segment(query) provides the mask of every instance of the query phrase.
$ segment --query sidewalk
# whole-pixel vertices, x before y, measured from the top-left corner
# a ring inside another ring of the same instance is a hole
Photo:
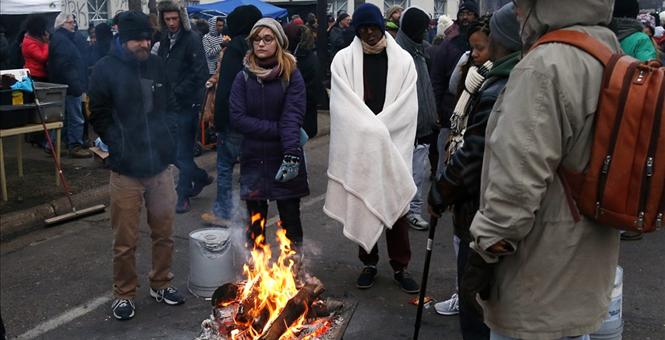
[[[0,240],[5,240],[45,226],[43,221],[47,218],[72,211],[61,185],[55,186],[55,168],[52,158],[40,148],[33,147],[20,140],[23,144],[23,156],[24,176],[22,182],[17,175],[16,144],[18,138],[9,138],[4,142],[5,164],[7,176],[9,200],[5,202],[0,201]],[[102,162],[98,159],[71,159],[64,150],[61,159],[61,165],[76,207],[80,209],[97,204],[108,203],[108,186],[109,170],[103,168]],[[201,156],[196,158],[196,163],[208,172],[214,172],[216,165],[216,154],[213,150],[204,152]],[[328,135],[330,128],[330,118],[327,111],[319,111],[318,120],[318,132],[317,137]]]

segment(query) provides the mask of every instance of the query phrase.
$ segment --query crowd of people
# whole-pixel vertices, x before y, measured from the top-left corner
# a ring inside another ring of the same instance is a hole
[[[557,172],[559,163],[580,171],[588,162],[593,120],[603,73],[602,65],[583,51],[570,46],[541,45],[530,51],[535,42],[548,31],[561,29],[585,32],[615,52],[622,52],[644,61],[665,60],[665,16],[641,15],[637,0],[514,1],[483,17],[474,0],[461,1],[455,19],[444,15],[433,20],[422,8],[393,6],[384,13],[373,4],[361,4],[350,15],[341,11],[327,23],[330,70],[321,69],[316,49],[318,24],[313,14],[304,19],[294,15],[288,24],[264,17],[254,5],[239,6],[226,17],[215,17],[192,25],[184,7],[173,0],[159,1],[157,22],[140,12],[122,12],[111,25],[99,24],[91,30],[88,44],[78,31],[74,17],[61,12],[51,35],[43,17],[28,17],[22,48],[24,62],[34,79],[68,84],[65,119],[67,142],[72,157],[87,156],[81,97],[85,92],[89,100],[89,122],[110,151],[111,223],[114,231],[113,284],[113,316],[123,321],[135,316],[134,298],[138,284],[135,263],[140,209],[145,204],[152,238],[153,269],[150,273],[150,296],[169,305],[184,304],[184,298],[172,284],[173,214],[191,211],[190,199],[217,180],[217,194],[212,208],[200,217],[208,224],[226,227],[245,220],[247,245],[265,241],[263,228],[270,200],[276,202],[282,228],[299,254],[304,242],[299,200],[309,193],[304,143],[317,134],[317,110],[325,85],[329,83],[331,130],[325,213],[344,225],[344,235],[359,245],[358,256],[363,266],[355,284],[362,290],[372,287],[378,274],[378,240],[384,232],[394,281],[406,293],[419,293],[420,287],[407,270],[411,257],[408,229],[425,230],[431,227],[423,216],[452,212],[458,287],[451,297],[433,306],[439,315],[458,315],[463,339],[584,339],[599,326],[606,314],[618,256],[619,232],[585,219],[574,223]],[[200,119],[216,129],[217,174],[215,178],[196,165],[193,152]],[[233,197],[233,168],[240,164],[240,197],[247,207],[242,214]],[[170,163],[180,169],[176,186],[173,181]],[[433,183],[429,194],[422,192],[429,178]],[[625,233],[621,238],[634,240],[642,235]],[[258,213],[262,219],[246,221]]]

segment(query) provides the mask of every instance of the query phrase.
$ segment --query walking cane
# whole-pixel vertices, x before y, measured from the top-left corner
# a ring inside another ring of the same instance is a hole
[[[434,216],[430,216],[430,227],[427,242],[426,251],[426,255],[423,272],[421,283],[421,287],[419,295],[419,299],[417,309],[417,314],[415,323],[415,327],[413,339],[416,340],[418,339],[421,323],[427,284],[429,270],[432,251],[433,241],[435,234],[436,226],[438,222],[438,218]]]

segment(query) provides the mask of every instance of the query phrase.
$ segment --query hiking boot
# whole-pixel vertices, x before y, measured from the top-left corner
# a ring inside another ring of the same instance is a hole
[[[435,304],[434,307],[437,314],[449,316],[459,314],[459,303],[458,294],[454,293],[449,299]]]
[[[154,298],[158,302],[163,302],[168,305],[173,305],[171,306],[183,304],[185,300],[178,292],[174,287],[168,287],[164,289],[160,289],[156,290],[150,287],[150,296]]]
[[[640,232],[629,231],[625,231],[621,233],[621,240],[628,241],[630,241],[639,240],[643,238],[643,234]]]
[[[227,227],[231,225],[231,224],[230,220],[221,218],[216,216],[214,213],[208,212],[206,212],[201,215],[201,218],[205,224],[214,225],[212,226]]]
[[[361,289],[366,289],[370,288],[374,285],[375,281],[375,277],[377,273],[377,269],[376,266],[365,266],[357,280],[357,287]]]
[[[205,187],[213,183],[214,179],[215,178],[211,176],[207,176],[206,180],[202,181],[204,182],[194,183],[194,184],[191,190],[190,197],[195,197],[200,194],[204,187]]]
[[[69,157],[72,158],[90,158],[91,154],[89,150],[85,149],[81,146],[80,145],[76,145],[71,149],[69,151]]]
[[[419,214],[414,213],[410,213],[406,215],[406,219],[409,224],[413,229],[418,230],[427,230],[429,227],[429,223],[422,218]]]
[[[176,212],[177,214],[181,214],[189,212],[191,209],[189,198],[179,198],[177,202],[176,208]]]
[[[128,299],[121,299],[119,298],[114,300],[112,304],[112,308],[113,316],[118,320],[128,320],[134,317],[135,313],[135,306],[132,300]]]
[[[418,283],[412,279],[409,273],[404,270],[395,272],[394,277],[395,282],[399,285],[401,290],[409,294],[414,294],[419,293],[420,289]]]

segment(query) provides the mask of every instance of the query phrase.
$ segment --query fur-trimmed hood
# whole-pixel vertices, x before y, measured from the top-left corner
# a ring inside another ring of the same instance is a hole
[[[162,32],[169,32],[165,22],[163,18],[163,12],[177,11],[179,12],[182,28],[186,31],[191,31],[191,26],[190,22],[186,8],[183,4],[176,0],[163,0],[158,2],[157,8],[158,10],[160,27]]]

